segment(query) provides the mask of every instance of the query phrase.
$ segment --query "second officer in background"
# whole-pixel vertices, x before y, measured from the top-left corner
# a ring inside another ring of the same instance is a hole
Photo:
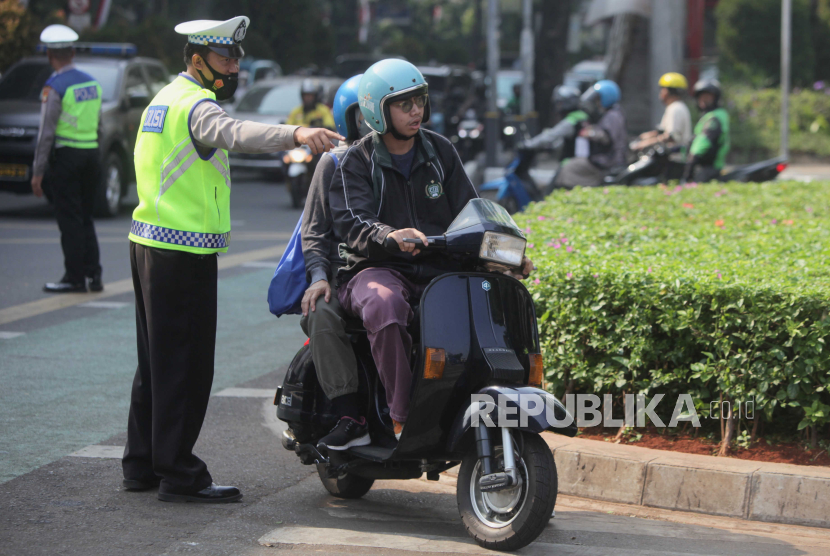
[[[135,159],[139,204],[134,212],[130,235],[130,256],[136,301],[138,366],[133,384],[126,446],[122,464],[126,490],[144,490],[159,486],[158,499],[173,502],[231,502],[242,497],[238,488],[215,486],[205,463],[193,453],[208,406],[213,377],[217,316],[217,253],[228,251],[231,230],[230,201],[231,183],[227,152],[265,153],[283,151],[305,143],[317,154],[331,149],[331,139],[344,139],[332,131],[280,125],[267,125],[229,118],[216,101],[230,98],[236,90],[243,41],[250,19],[242,16],[225,21],[198,20],[178,25],[175,31],[188,37],[184,52],[186,70],[157,94],[144,113],[136,144]]]

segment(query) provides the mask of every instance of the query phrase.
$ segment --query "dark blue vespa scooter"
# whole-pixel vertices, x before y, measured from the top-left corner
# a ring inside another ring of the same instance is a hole
[[[360,393],[372,440],[371,445],[321,453],[315,445],[338,421],[318,384],[308,345],[296,355],[276,396],[277,416],[288,424],[282,446],[295,452],[303,464],[315,464],[324,487],[336,497],[361,498],[377,479],[416,479],[426,472],[428,480],[438,480],[439,473],[460,464],[457,485],[457,504],[466,530],[483,547],[511,551],[530,544],[543,531],[554,508],[557,491],[557,472],[551,451],[539,434],[547,430],[574,437],[578,429],[567,409],[553,396],[542,389],[543,369],[533,300],[521,282],[503,273],[521,266],[527,240],[503,207],[485,199],[471,200],[443,236],[429,237],[427,246],[414,239],[420,249],[440,251],[461,261],[462,271],[439,276],[426,287],[409,330],[413,337],[413,385],[409,415],[400,440],[396,442],[383,391],[362,324],[357,321],[350,327],[361,376]],[[393,241],[386,249],[397,249]]]

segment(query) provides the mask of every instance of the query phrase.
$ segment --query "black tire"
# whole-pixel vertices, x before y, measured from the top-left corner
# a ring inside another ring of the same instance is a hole
[[[287,176],[286,182],[291,196],[292,204],[292,208],[297,209],[303,207],[303,185],[305,178],[305,174],[301,174],[297,176]]]
[[[375,479],[369,479],[351,474],[347,473],[335,478],[328,478],[326,475],[326,468],[324,463],[318,463],[317,468],[318,474],[323,485],[329,493],[336,497],[346,499],[357,499],[363,497],[371,488]]]
[[[513,197],[508,195],[503,199],[501,201],[497,200],[498,190],[486,190],[480,192],[479,197],[490,200],[499,204],[507,210],[509,214],[515,214],[519,209],[517,202]]]
[[[535,434],[524,434],[523,448],[521,458],[516,452],[516,464],[523,481],[517,503],[511,512],[493,515],[503,516],[504,522],[498,527],[490,525],[481,519],[475,508],[471,491],[474,471],[476,485],[480,476],[476,449],[472,448],[464,458],[459,472],[457,486],[457,499],[459,512],[468,534],[481,546],[487,549],[509,551],[520,549],[534,541],[542,532],[548,523],[555,505],[558,488],[556,466],[550,449],[540,436]],[[496,462],[499,469],[503,468],[500,445],[496,449]]]
[[[103,217],[113,217],[119,214],[121,201],[125,192],[125,179],[123,165],[121,158],[114,152],[110,152],[104,159],[101,169],[101,174],[96,195],[95,208],[94,212],[96,216]]]

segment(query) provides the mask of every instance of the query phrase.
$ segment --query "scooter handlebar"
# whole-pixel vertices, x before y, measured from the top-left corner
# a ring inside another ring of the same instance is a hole
[[[435,236],[433,237],[428,237],[426,245],[420,238],[404,238],[402,242],[415,244],[419,249],[423,250],[441,248],[446,247],[446,239],[442,236]],[[387,236],[384,241],[384,249],[390,252],[399,252],[400,248],[397,242],[392,237]]]

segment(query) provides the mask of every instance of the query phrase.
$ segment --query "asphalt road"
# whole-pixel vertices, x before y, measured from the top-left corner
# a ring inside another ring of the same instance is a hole
[[[276,420],[272,399],[289,360],[305,340],[296,317],[273,318],[266,309],[265,292],[279,253],[298,218],[282,185],[236,178],[233,187],[234,235],[230,253],[220,258],[219,319],[214,392],[196,452],[206,460],[217,483],[238,485],[244,492],[242,503],[214,506],[159,503],[153,492],[133,493],[121,490],[119,457],[123,449],[129,391],[136,364],[134,312],[127,257],[128,210],[116,219],[98,222],[107,289],[102,295],[82,294],[55,299],[39,292],[42,282],[60,277],[61,259],[57,230],[48,207],[31,198],[0,197],[0,468],[0,555],[58,554],[155,555],[167,554],[266,555],[289,550],[294,554],[488,553],[469,541],[457,514],[454,477],[448,473],[438,481],[379,481],[362,500],[341,501],[326,494],[314,470],[281,448],[278,437],[283,425]],[[828,554],[830,531],[759,523],[613,504],[560,496],[554,517],[540,538],[521,554],[605,555],[710,554],[751,555]]]

